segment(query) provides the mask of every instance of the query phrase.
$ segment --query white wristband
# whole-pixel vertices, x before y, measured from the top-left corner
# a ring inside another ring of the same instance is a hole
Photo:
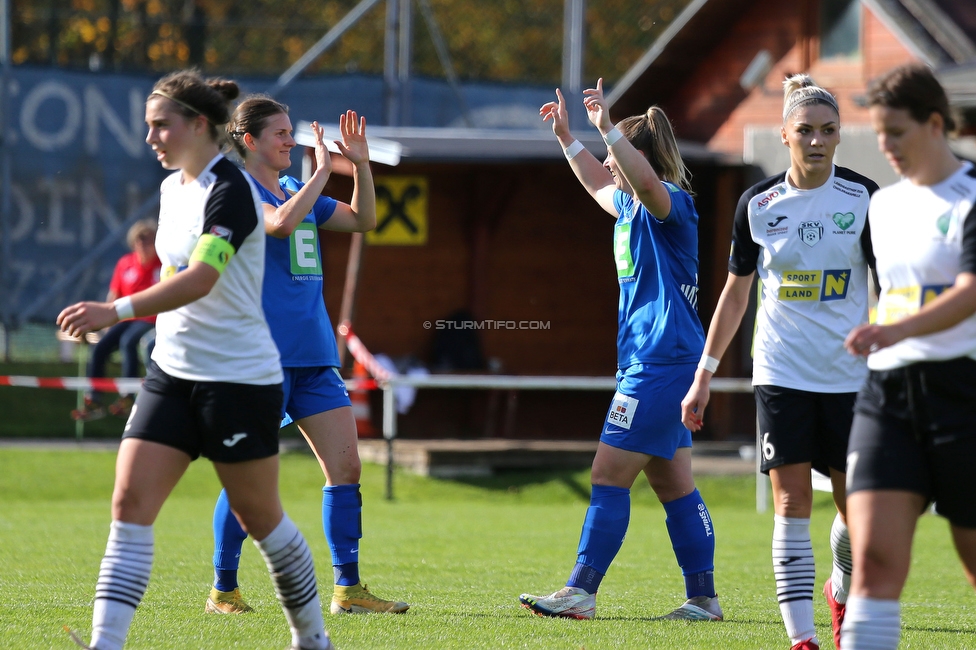
[[[577,140],[575,140],[564,149],[564,154],[567,160],[571,160],[576,156],[583,151],[585,147]]]
[[[714,374],[719,366],[719,359],[703,354],[698,364],[698,368],[706,370]]]
[[[128,296],[119,298],[113,302],[119,321],[135,318],[134,308],[133,310],[131,297]]]
[[[608,147],[611,146],[623,137],[623,134],[615,127],[614,127],[603,136],[604,141]]]

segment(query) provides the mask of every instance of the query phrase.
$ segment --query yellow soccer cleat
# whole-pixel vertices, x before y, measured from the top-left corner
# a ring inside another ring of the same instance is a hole
[[[366,585],[360,583],[353,586],[335,586],[330,611],[333,614],[391,613],[404,613],[410,606],[406,602],[384,600],[372,594]]]
[[[223,592],[216,589],[212,588],[205,606],[205,613],[224,614],[239,614],[251,612],[254,609],[245,603],[238,588],[228,592]]]

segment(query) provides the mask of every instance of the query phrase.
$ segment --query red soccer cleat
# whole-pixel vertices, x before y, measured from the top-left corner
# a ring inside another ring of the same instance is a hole
[[[842,604],[836,601],[833,596],[832,582],[829,578],[825,583],[823,592],[830,609],[835,647],[838,650],[841,648],[841,628],[844,620],[846,609],[846,604]]]
[[[806,640],[792,646],[790,650],[820,650],[818,645],[811,639]]]

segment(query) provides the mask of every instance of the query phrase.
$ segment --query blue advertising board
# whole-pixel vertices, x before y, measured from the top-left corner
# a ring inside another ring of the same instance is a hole
[[[9,208],[0,228],[0,315],[8,327],[29,321],[52,322],[63,307],[76,301],[104,299],[116,260],[127,251],[124,234],[133,221],[158,215],[158,187],[165,175],[145,141],[144,102],[158,76],[132,74],[98,73],[15,65],[8,84],[7,136],[2,153],[10,164]],[[366,117],[368,124],[381,125],[384,120],[384,86],[381,78],[351,75],[297,79],[277,96],[290,107],[293,122],[314,120],[338,124],[338,116],[349,108]],[[537,107],[550,98],[551,89],[472,83],[464,89],[467,104],[476,115],[500,114],[514,128],[513,108],[542,129]],[[426,127],[458,126],[464,123],[455,95],[446,82],[420,78],[410,82],[413,108],[408,125]],[[243,93],[264,91],[273,85],[274,79],[239,79]],[[300,176],[300,159],[296,151],[289,174]]]

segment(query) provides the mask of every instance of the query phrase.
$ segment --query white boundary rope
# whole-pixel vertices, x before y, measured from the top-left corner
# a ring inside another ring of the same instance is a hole
[[[387,478],[386,497],[392,500],[393,455],[392,444],[397,435],[397,417],[394,398],[394,389],[399,386],[407,386],[419,389],[498,389],[521,390],[616,390],[616,377],[521,376],[491,375],[448,375],[408,376],[391,373],[380,365],[358,337],[353,333],[350,321],[344,321],[337,329],[339,335],[345,337],[350,354],[377,380],[383,393],[383,435],[387,442]],[[752,380],[747,378],[713,378],[709,388],[714,392],[752,393]],[[763,512],[767,509],[768,489],[766,477],[761,474],[757,426],[756,469],[756,495],[757,511]]]

